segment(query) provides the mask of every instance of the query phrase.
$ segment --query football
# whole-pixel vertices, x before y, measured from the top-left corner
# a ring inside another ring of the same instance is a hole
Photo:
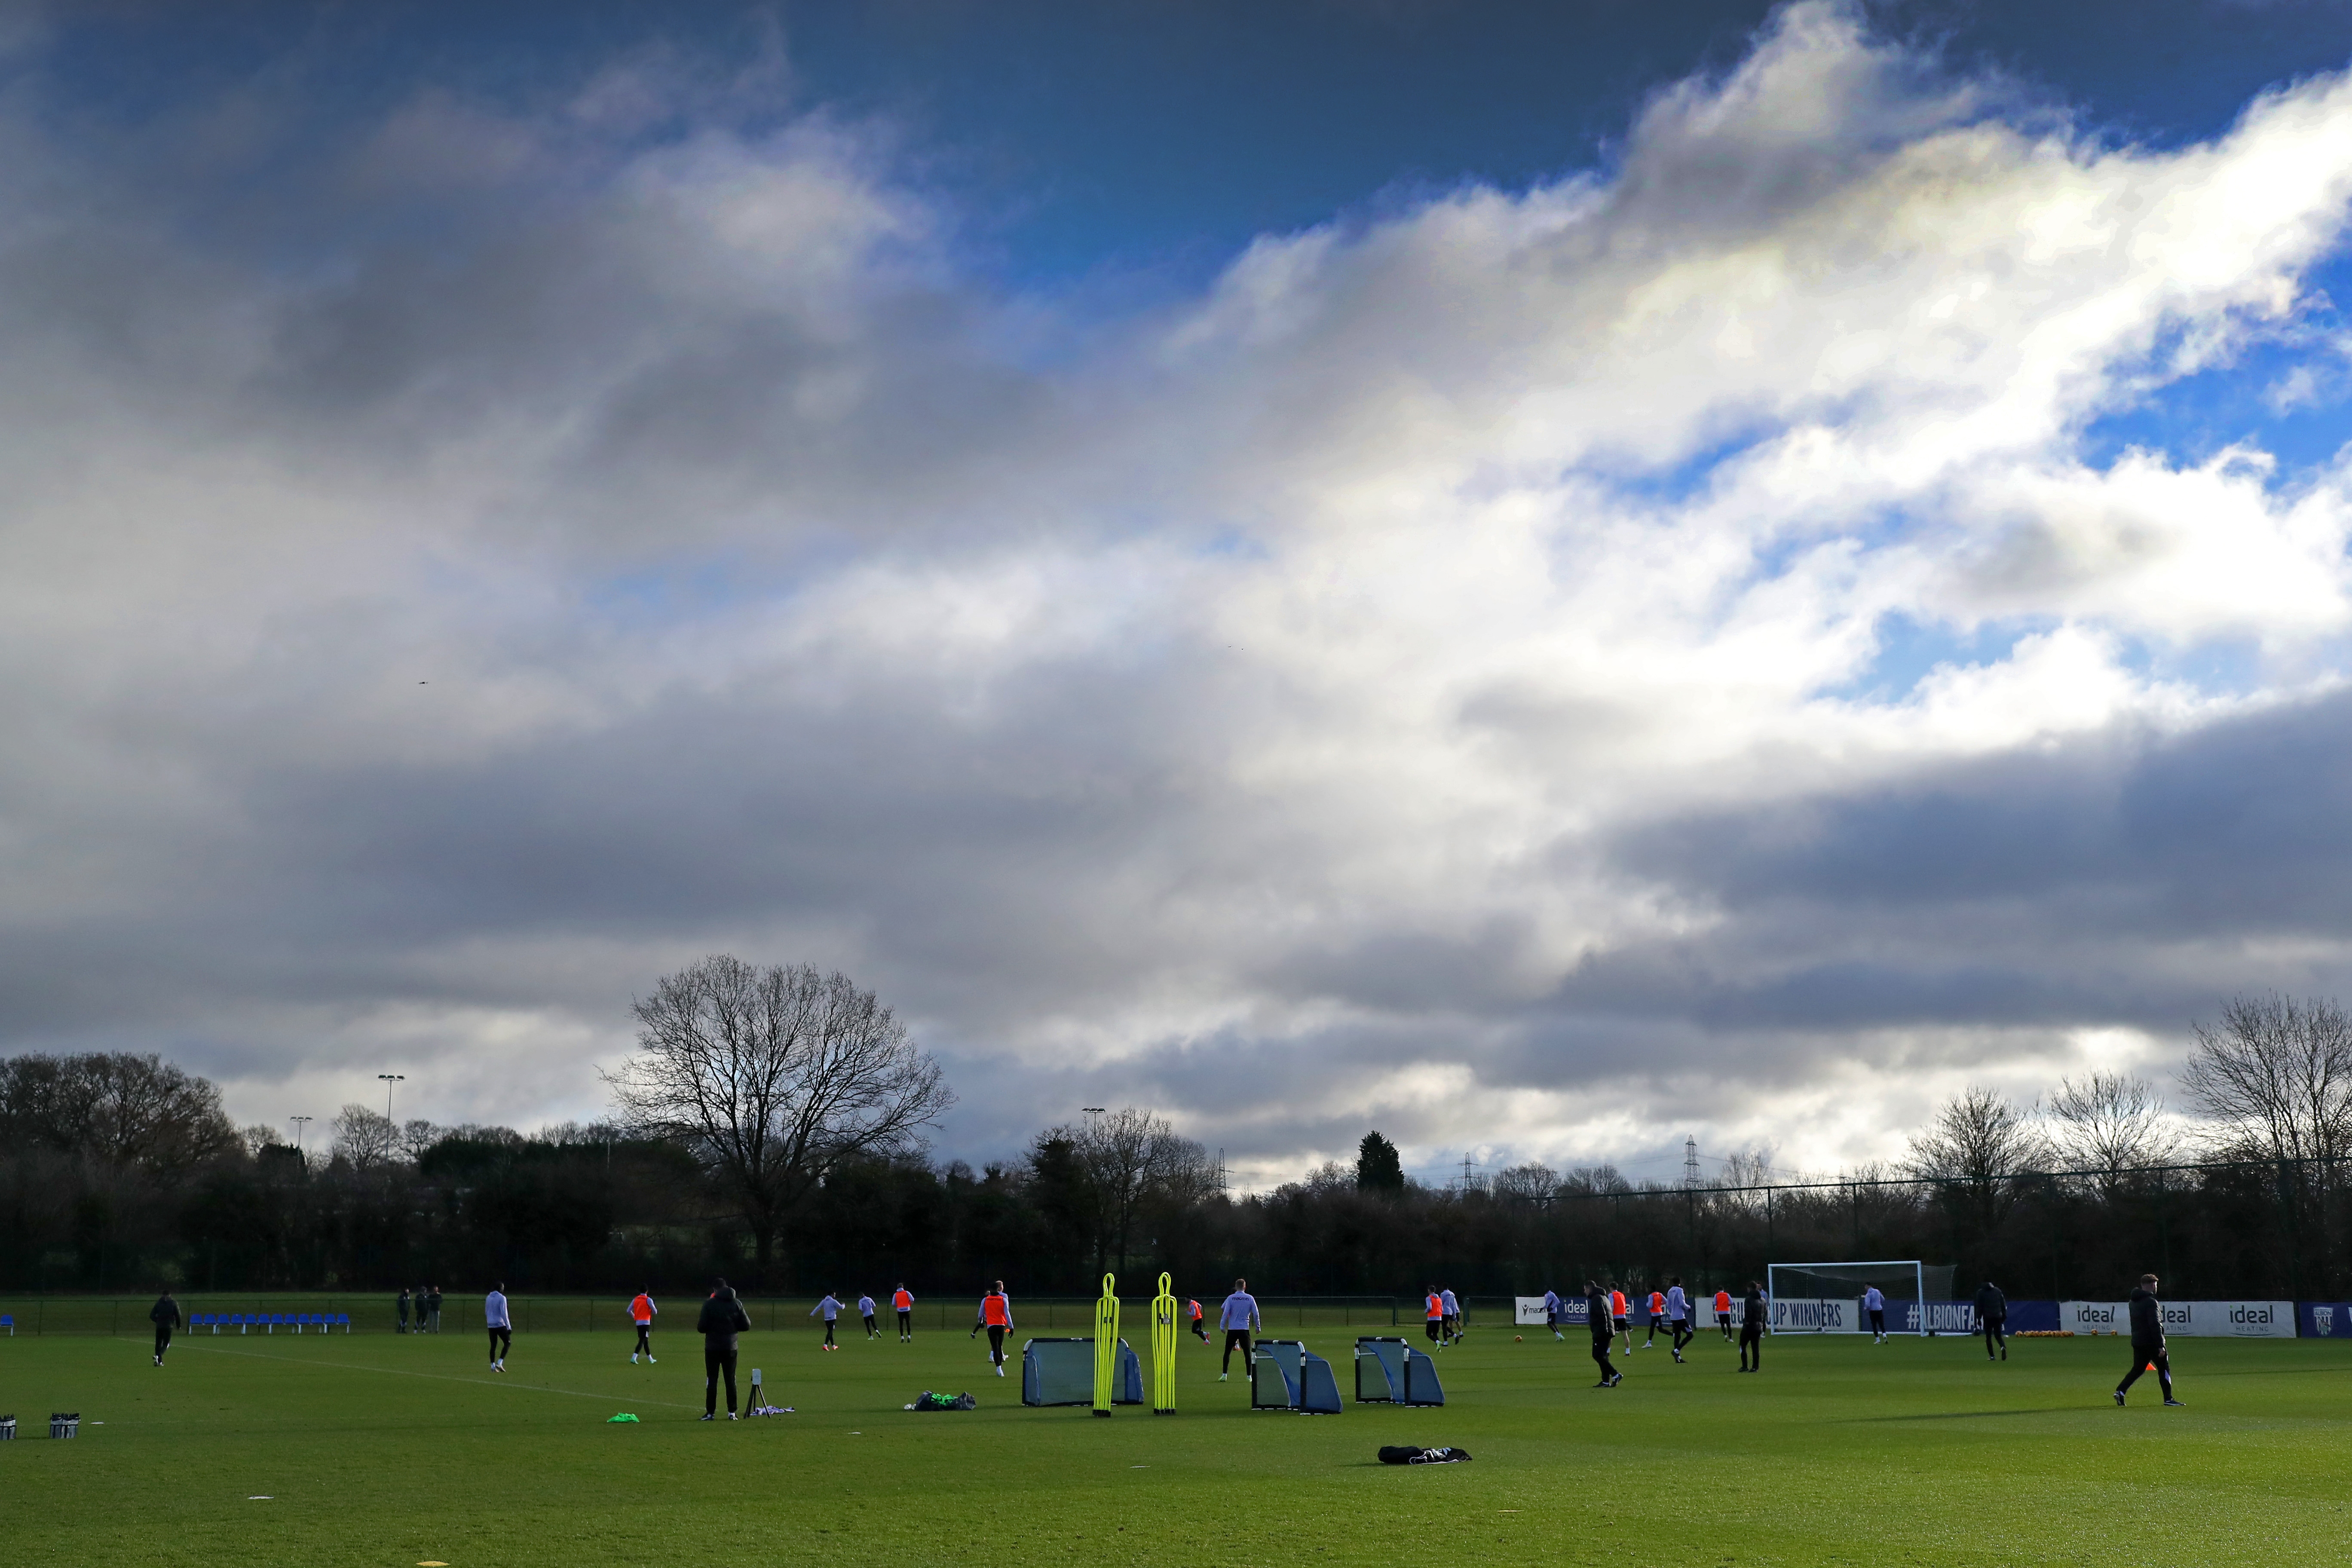
[[[1523,1336],[1517,1335],[1514,1335],[1514,1342],[1523,1342]]]

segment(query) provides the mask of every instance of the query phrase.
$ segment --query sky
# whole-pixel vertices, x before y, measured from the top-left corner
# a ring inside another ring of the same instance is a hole
[[[395,1073],[394,1114],[525,1126],[603,1114],[636,994],[707,952],[842,969],[898,1009],[959,1094],[934,1152],[980,1163],[1092,1104],[1154,1109],[1264,1187],[1387,1133],[1424,1175],[1535,1160],[1679,1176],[1684,1142],[1813,1172],[1895,1158],[1937,1101],[1970,1083],[2030,1100],[2093,1069],[2169,1080],[2196,1025],[2237,993],[2343,995],[2352,943],[2352,478],[2343,448],[2352,378],[2352,6],[2313,0],[2105,5],[977,4],[889,0],[860,6],[0,5],[0,1051],[154,1050],[218,1080],[241,1121],[331,1116]]]

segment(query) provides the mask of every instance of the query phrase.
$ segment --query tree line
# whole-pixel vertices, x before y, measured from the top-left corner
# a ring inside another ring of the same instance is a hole
[[[1907,1258],[1958,1264],[1961,1289],[1992,1279],[2014,1296],[2105,1296],[2151,1268],[2179,1295],[2332,1297],[2352,1291],[2343,1161],[2352,1151],[2352,1026],[2333,1002],[2241,998],[2198,1032],[2181,1082],[2189,1115],[2175,1114],[2147,1082],[2098,1073],[2025,1106],[1973,1088],[1941,1106],[1895,1163],[1776,1183],[1762,1152],[1736,1157],[1727,1179],[1704,1185],[1631,1181],[1606,1164],[1559,1172],[1530,1163],[1444,1186],[1410,1179],[1391,1140],[1368,1131],[1352,1163],[1334,1163],[1265,1194],[1229,1194],[1206,1151],[1147,1109],[1117,1108],[1039,1130],[1018,1156],[973,1166],[933,1158],[925,1134],[952,1099],[938,1067],[877,999],[843,976],[717,957],[665,978],[636,1006],[639,1052],[612,1075],[609,1118],[536,1131],[391,1120],[356,1103],[332,1120],[321,1148],[298,1149],[272,1127],[235,1128],[214,1085],[150,1055],[21,1056],[0,1061],[0,1290],[143,1289],[163,1280],[194,1290],[372,1289],[429,1282],[464,1289],[495,1277],[525,1292],[682,1288],[719,1271],[784,1293],[887,1289],[960,1293],[998,1277],[1018,1292],[1090,1295],[1106,1270],[1139,1291],[1163,1268],[1196,1295],[1243,1274],[1264,1294],[1411,1297],[1433,1283],[1474,1294],[1534,1293],[1594,1278],[1736,1284],[1771,1262]]]

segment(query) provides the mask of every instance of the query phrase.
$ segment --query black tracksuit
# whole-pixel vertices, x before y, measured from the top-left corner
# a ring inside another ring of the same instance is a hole
[[[2158,1298],[2142,1287],[2136,1288],[2128,1304],[2133,1351],[2132,1365],[2116,1391],[2121,1396],[2152,1364],[2156,1369],[2164,1398],[2170,1400],[2173,1395],[2167,1347]]]
[[[1589,1328],[1591,1335],[1591,1356],[1599,1368],[1603,1384],[1614,1382],[1621,1375],[1613,1366],[1610,1353],[1614,1336],[1610,1296],[1605,1291],[1591,1291],[1586,1298]]]
[[[1989,1282],[1980,1288],[1975,1300],[1975,1310],[1978,1322],[1985,1342],[1989,1359],[1992,1359],[1997,1350],[2000,1359],[2006,1359],[2006,1296],[1995,1286]]]
[[[731,1416],[737,1410],[738,1333],[751,1330],[751,1321],[736,1293],[731,1289],[708,1297],[700,1310],[696,1330],[705,1337],[706,1386],[706,1415],[715,1415],[718,1389],[723,1373],[728,1409]]]
[[[1741,1325],[1738,1339],[1742,1370],[1760,1371],[1761,1345],[1767,1315],[1766,1304],[1762,1293],[1750,1289],[1743,1299]]]
[[[180,1309],[174,1299],[166,1291],[151,1310],[150,1317],[155,1330],[153,1355],[159,1363],[169,1347],[174,1330],[182,1325],[183,1320]]]

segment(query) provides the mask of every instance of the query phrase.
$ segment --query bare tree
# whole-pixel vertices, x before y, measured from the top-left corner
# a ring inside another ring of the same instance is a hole
[[[332,1135],[330,1156],[346,1161],[355,1172],[365,1173],[380,1171],[394,1163],[401,1152],[399,1131],[391,1120],[363,1104],[347,1103],[330,1123]]]
[[[2028,1114],[1992,1089],[1971,1086],[1944,1103],[1926,1128],[1912,1135],[1905,1168],[1915,1176],[1990,1184],[2032,1170],[2043,1163],[2048,1152]]]
[[[731,956],[718,954],[659,980],[652,994],[635,1003],[640,1052],[605,1079],[625,1124],[681,1143],[741,1205],[761,1279],[772,1278],[778,1236],[791,1206],[846,1160],[901,1153],[920,1146],[919,1131],[954,1102],[935,1059],[917,1047],[889,1009],[839,973],[821,974],[812,966],[758,968]]]
[[[1500,1200],[1529,1202],[1550,1198],[1559,1188],[1560,1179],[1558,1173],[1541,1163],[1530,1162],[1504,1169],[1494,1175],[1490,1190]]]
[[[1094,1117],[1087,1126],[1057,1129],[1047,1136],[1067,1139],[1085,1178],[1085,1190],[1097,1210],[1090,1230],[1096,1239],[1096,1268],[1114,1261],[1122,1271],[1132,1251],[1137,1216],[1150,1204],[1186,1205],[1204,1199],[1214,1182],[1205,1151],[1199,1143],[1181,1136],[1165,1119],[1131,1106]],[[1352,1170],[1333,1166],[1317,1176],[1352,1187]]]
[[[1944,1103],[1927,1126],[1912,1136],[1905,1168],[1910,1175],[1936,1180],[1945,1201],[1958,1206],[1989,1234],[2004,1217],[2017,1196],[2014,1178],[2048,1163],[2049,1151],[2027,1112],[1990,1089],[1971,1086]]]
[[[2240,997],[2224,1006],[2218,1026],[2195,1025],[2196,1042],[2181,1077],[2192,1104],[2216,1123],[2221,1152],[2231,1156],[2294,1161],[2334,1161],[2352,1152],[2352,1022],[2332,1000],[2302,1001],[2274,995],[2260,1000]]]
[[[425,1119],[411,1119],[401,1124],[396,1141],[400,1154],[411,1163],[417,1161],[425,1152],[448,1134],[451,1130],[440,1127]]]
[[[2144,1079],[2095,1072],[2084,1080],[2063,1079],[2045,1108],[2053,1152],[2065,1168],[2092,1174],[2101,1192],[2112,1195],[2124,1184],[2128,1173],[2168,1163],[2179,1155],[2179,1142],[2161,1098]]]

